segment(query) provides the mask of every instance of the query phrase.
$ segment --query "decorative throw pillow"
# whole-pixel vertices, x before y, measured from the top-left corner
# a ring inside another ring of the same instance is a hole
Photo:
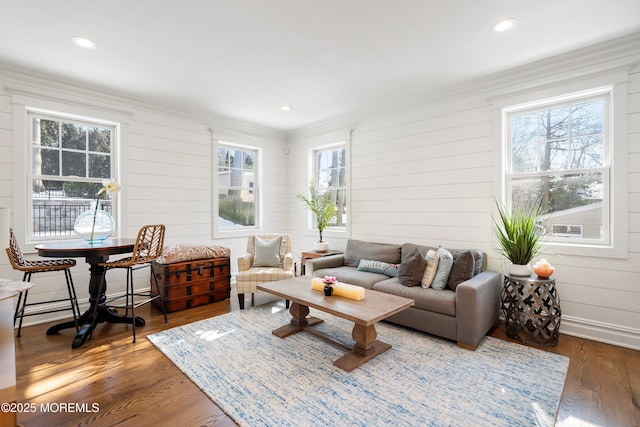
[[[257,236],[253,236],[254,242],[254,258],[253,267],[282,267],[282,259],[280,253],[280,249],[282,241],[282,237],[280,236],[271,240],[266,241]]]
[[[385,262],[370,260],[361,259],[358,266],[357,270],[362,271],[384,274],[390,277],[397,277],[398,273],[398,268],[397,264],[390,264]]]
[[[425,270],[423,276],[421,280],[421,286],[424,288],[429,288],[433,282],[437,269],[439,261],[439,257],[437,252],[433,250],[429,250],[425,256],[426,264]]]
[[[398,274],[398,278],[401,284],[407,286],[415,286],[420,284],[426,265],[426,261],[425,257],[421,255],[417,248],[412,250],[399,266]]]
[[[453,262],[453,258],[450,252],[444,248],[439,247],[437,252],[439,260],[436,273],[433,281],[431,285],[432,288],[438,290],[443,290],[446,288],[449,276],[452,268]]]
[[[474,274],[475,262],[473,255],[471,251],[466,251],[461,253],[454,259],[451,271],[448,280],[447,287],[450,289],[455,291],[456,287],[461,283],[472,278]]]

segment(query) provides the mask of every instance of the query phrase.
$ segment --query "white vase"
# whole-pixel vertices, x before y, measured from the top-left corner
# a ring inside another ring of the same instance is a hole
[[[530,276],[531,272],[529,265],[510,264],[509,269],[509,274],[513,276],[519,276],[521,277]]]
[[[329,244],[326,242],[315,242],[314,245],[314,250],[317,252],[327,252],[329,249]]]

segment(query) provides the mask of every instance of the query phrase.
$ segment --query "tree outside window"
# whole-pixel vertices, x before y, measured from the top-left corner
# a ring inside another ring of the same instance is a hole
[[[510,166],[507,170],[508,194],[513,207],[524,207],[532,200],[540,200],[543,214],[539,218],[540,231],[554,239],[562,241],[599,241],[605,243],[608,238],[609,169],[607,152],[608,104],[607,95],[582,99],[578,99],[531,109],[512,112],[508,115],[509,130]],[[580,229],[582,233],[568,233],[567,229],[574,230]]]
[[[257,150],[221,144],[218,149],[218,227],[222,230],[228,230],[246,227],[256,227],[257,221],[258,188],[256,168]]]

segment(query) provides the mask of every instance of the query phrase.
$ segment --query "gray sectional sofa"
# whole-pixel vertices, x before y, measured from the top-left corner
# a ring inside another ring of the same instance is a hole
[[[406,280],[406,270],[398,277],[392,277],[394,272],[384,274],[377,272],[363,271],[367,260],[398,266],[403,270],[402,263],[407,262],[406,266],[416,258],[416,250],[424,258],[430,249],[438,250],[435,248],[407,243],[401,245],[348,240],[344,254],[306,260],[306,274],[314,277],[335,276],[339,281],[386,293],[402,296],[415,300],[415,306],[385,319],[392,322],[456,341],[460,347],[475,349],[482,338],[498,321],[500,301],[500,287],[501,275],[497,272],[486,270],[486,256],[482,251],[473,249],[467,250],[447,250],[453,257],[454,270],[456,263],[464,258],[472,261],[473,265],[468,268],[470,272],[463,281],[442,290],[424,287]]]

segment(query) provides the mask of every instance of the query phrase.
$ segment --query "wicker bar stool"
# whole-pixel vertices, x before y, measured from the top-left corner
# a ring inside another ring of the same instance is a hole
[[[27,302],[29,289],[19,294],[16,309],[14,316],[14,328],[17,319],[20,319],[18,328],[17,337],[21,337],[21,329],[24,317],[64,311],[69,310],[69,308],[62,308],[37,311],[33,313],[25,313],[26,307],[68,301],[73,314],[76,330],[79,331],[78,319],[80,316],[80,311],[70,269],[76,265],[75,259],[49,259],[27,260],[24,256],[17,242],[13,229],[11,227],[9,247],[6,250],[9,260],[13,269],[23,272],[23,282],[30,282],[32,275],[36,273],[40,273],[58,271],[64,271],[69,298],[30,303]]]
[[[110,262],[102,263],[98,265],[105,267],[106,270],[118,268],[122,268],[127,269],[127,289],[125,295],[113,298],[105,302],[106,306],[112,308],[125,308],[126,317],[130,308],[132,315],[133,342],[136,343],[136,324],[138,320],[135,316],[135,308],[150,302],[161,297],[159,286],[155,275],[151,274],[152,280],[156,286],[157,294],[153,296],[150,292],[135,292],[133,280],[133,271],[150,266],[152,261],[156,260],[161,254],[164,243],[165,229],[165,225],[145,225],[139,230],[132,256]],[[112,302],[122,298],[126,298],[125,305],[112,305]],[[160,304],[166,324],[168,322],[164,304]],[[143,297],[143,300],[134,301],[134,297]],[[144,320],[140,318],[140,322],[138,326],[144,325]]]

